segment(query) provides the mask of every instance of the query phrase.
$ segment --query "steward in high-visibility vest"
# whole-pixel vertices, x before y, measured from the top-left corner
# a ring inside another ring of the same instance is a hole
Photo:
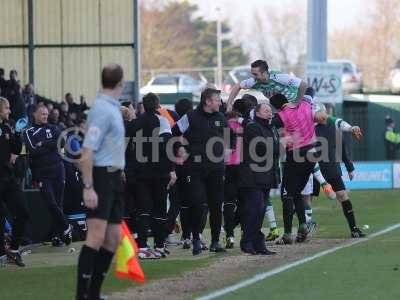
[[[399,149],[400,145],[400,134],[399,134],[394,131],[395,123],[390,117],[386,118],[387,128],[386,127],[385,138],[386,158],[388,160],[393,160],[397,159],[397,150]]]

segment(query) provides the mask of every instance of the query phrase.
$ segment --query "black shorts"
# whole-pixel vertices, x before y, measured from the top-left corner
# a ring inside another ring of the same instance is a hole
[[[108,223],[117,224],[121,223],[124,211],[123,186],[121,176],[121,171],[109,171],[107,167],[93,167],[93,185],[98,197],[98,204],[97,208],[93,210],[89,209],[86,210],[87,218],[96,218],[106,220]]]
[[[326,180],[332,187],[335,192],[345,190],[346,188],[342,178],[342,172],[339,163],[320,163],[319,165],[322,174]]]
[[[335,177],[325,178],[327,182],[331,185],[334,192],[343,191],[341,190],[346,190],[346,189],[345,185],[341,176],[337,176],[339,177]],[[313,196],[319,197],[320,188],[320,184],[314,177],[313,186]]]
[[[309,178],[312,173],[315,166],[315,162],[308,160],[308,155],[306,150],[305,151],[299,150],[302,152],[295,154],[298,155],[303,159],[299,161],[296,160],[294,155],[292,151],[287,151],[286,156],[286,160],[283,164],[283,173],[281,189],[281,193],[282,195],[286,193],[291,196],[300,195],[307,183]],[[305,146],[304,149],[307,149]]]

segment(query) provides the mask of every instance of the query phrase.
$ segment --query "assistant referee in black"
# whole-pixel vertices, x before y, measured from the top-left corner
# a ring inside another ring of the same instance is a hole
[[[83,144],[82,156],[80,164],[84,186],[83,195],[84,203],[87,209],[87,222],[88,228],[86,241],[81,250],[78,263],[78,275],[76,299],[100,299],[100,291],[102,284],[110,265],[120,239],[120,225],[123,214],[123,188],[121,173],[125,165],[125,141],[125,130],[118,100],[122,92],[123,86],[123,69],[118,64],[111,64],[103,68],[101,77],[102,83],[102,89],[97,95],[94,103],[88,115],[87,128]]]

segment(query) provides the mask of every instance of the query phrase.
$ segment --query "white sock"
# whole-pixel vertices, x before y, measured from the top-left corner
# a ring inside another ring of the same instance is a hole
[[[306,221],[307,223],[311,221],[313,219],[311,217],[306,214],[305,217],[306,215]]]
[[[326,183],[326,181],[321,172],[319,166],[317,166],[314,170],[313,174],[320,184],[322,185]]]
[[[270,230],[272,227],[272,229],[277,228],[277,225],[274,212],[273,206],[267,206],[265,215],[266,215],[268,221],[270,226]]]

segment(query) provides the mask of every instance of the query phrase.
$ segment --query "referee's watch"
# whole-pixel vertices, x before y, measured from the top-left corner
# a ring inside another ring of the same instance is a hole
[[[84,183],[84,189],[92,189],[93,187],[93,183],[91,182],[89,183]]]

